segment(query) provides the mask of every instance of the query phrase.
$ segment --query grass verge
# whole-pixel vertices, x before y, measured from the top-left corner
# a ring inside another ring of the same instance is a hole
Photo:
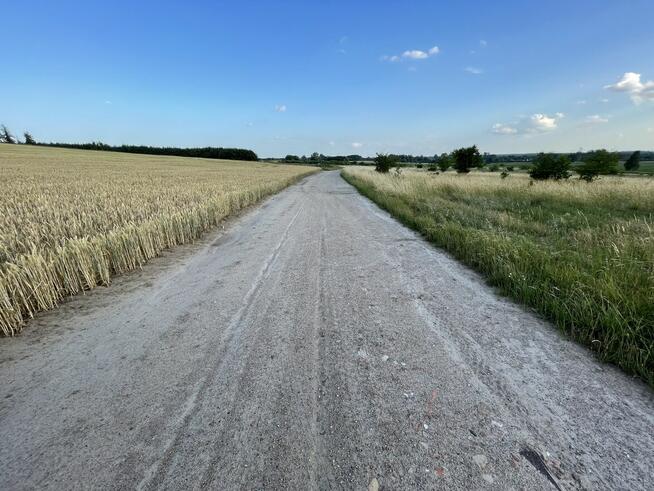
[[[570,337],[590,347],[604,361],[613,363],[654,385],[654,180],[649,178],[606,178],[590,184],[581,181],[530,183],[526,176],[513,175],[505,180],[494,174],[434,175],[416,171],[404,173],[402,177],[381,175],[369,169],[344,169],[342,176],[362,193],[406,225],[422,233],[427,239],[486,276],[487,280],[504,294],[531,307],[555,324]]]

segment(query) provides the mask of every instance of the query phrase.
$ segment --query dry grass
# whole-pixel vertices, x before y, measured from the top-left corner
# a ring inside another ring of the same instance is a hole
[[[25,318],[39,311],[53,308],[62,298],[110,281],[111,276],[136,268],[172,246],[193,241],[228,215],[280,190],[313,170],[306,167],[228,161],[133,155],[117,153],[56,149],[13,145],[0,145],[0,330],[7,336],[20,330]]]
[[[504,180],[496,173],[473,172],[469,175],[458,175],[450,172],[438,175],[417,171],[404,171],[401,177],[379,174],[369,169],[354,168],[344,170],[344,176],[362,192],[408,225],[420,231],[429,239],[475,269],[485,274],[491,284],[498,286],[506,294],[532,307],[555,323],[567,334],[594,349],[602,359],[618,364],[631,373],[638,374],[654,386],[654,179],[649,177],[605,177],[591,184],[575,179],[564,182],[531,182],[525,174],[514,174]]]

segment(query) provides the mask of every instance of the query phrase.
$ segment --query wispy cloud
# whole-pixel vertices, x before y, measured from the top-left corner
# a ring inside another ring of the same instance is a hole
[[[434,46],[426,51],[417,49],[408,50],[404,51],[401,55],[385,55],[380,58],[382,61],[397,62],[403,59],[416,60],[422,60],[436,55],[440,53],[440,49],[438,46]]]
[[[637,105],[646,100],[654,101],[654,81],[650,80],[645,82],[641,81],[641,74],[633,72],[626,72],[619,81],[614,84],[607,85],[603,88],[619,92],[623,92],[628,93],[632,101]]]
[[[104,103],[104,104],[109,105],[113,104],[111,103],[113,102],[109,100],[105,100]]]
[[[585,100],[577,100],[576,103],[578,105],[583,105],[587,104],[587,101]]]
[[[501,123],[497,123],[492,126],[491,132],[496,134],[505,135],[513,135],[518,133],[518,129],[509,125]]]
[[[479,45],[483,48],[487,47],[488,44],[487,41],[482,39],[482,40],[479,41]]]
[[[359,142],[354,142],[352,143],[351,144],[352,148],[359,149],[363,147],[363,143]]]
[[[469,73],[475,75],[479,75],[484,73],[482,69],[470,66],[469,66],[464,69],[464,70]]]
[[[594,115],[590,115],[585,118],[583,122],[586,125],[591,125],[604,124],[609,122],[609,121],[608,117],[604,117],[596,114]]]
[[[287,111],[287,107],[285,104],[275,105],[275,111],[281,113],[285,112]]]

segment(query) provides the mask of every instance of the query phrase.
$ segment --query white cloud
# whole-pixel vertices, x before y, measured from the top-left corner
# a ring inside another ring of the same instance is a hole
[[[491,127],[491,132],[495,134],[506,135],[527,135],[551,131],[556,129],[560,120],[564,118],[565,114],[561,112],[557,112],[552,116],[540,113],[535,113],[530,116],[520,115],[517,121],[509,124],[503,123],[496,123]]]
[[[649,100],[654,101],[654,81],[641,82],[641,74],[633,72],[626,72],[619,81],[614,84],[607,85],[603,88],[619,92],[625,92],[629,94],[631,99],[635,104],[639,104],[645,100]]]
[[[363,143],[358,142],[355,142],[351,143],[351,146],[356,149],[359,149],[363,147]]]
[[[538,113],[534,113],[530,118],[531,124],[533,129],[541,131],[549,131],[557,128],[557,124],[559,119],[561,119],[558,112],[554,117],[547,116],[549,115]]]
[[[482,39],[482,40],[479,41],[479,43],[481,47],[487,47],[487,41]]]
[[[464,69],[464,70],[469,73],[476,75],[484,74],[482,69],[470,66],[469,66]]]
[[[648,129],[647,127],[647,132],[650,133],[654,133],[654,127],[649,127]]]
[[[440,53],[440,49],[438,46],[434,46],[426,51],[416,49],[404,51],[401,55],[385,55],[380,58],[382,61],[397,62],[402,60],[400,59],[421,60],[426,59],[432,56],[434,56]]]
[[[517,134],[518,132],[517,128],[515,128],[506,124],[498,123],[497,123],[492,126],[492,130],[491,131],[496,134],[506,135],[510,135]]]
[[[111,105],[112,103],[113,102],[109,100],[105,100],[104,103],[108,105]]]
[[[415,59],[425,59],[429,57],[429,53],[419,50],[406,50],[402,55],[402,57],[406,58]]]
[[[604,124],[609,122],[609,120],[607,117],[603,117],[599,115],[595,114],[596,115],[590,115],[585,118],[584,123],[587,125]]]
[[[603,103],[608,103],[610,100],[607,98],[602,98],[598,100]]]
[[[279,105],[276,105],[275,107],[275,111],[280,113],[288,111],[287,110],[287,106],[283,104]]]
[[[580,105],[584,105],[588,103],[587,102],[586,100],[578,100],[577,99],[576,104]]]
[[[334,141],[330,141],[328,142],[329,146],[333,147],[334,145],[335,147],[335,143]]]

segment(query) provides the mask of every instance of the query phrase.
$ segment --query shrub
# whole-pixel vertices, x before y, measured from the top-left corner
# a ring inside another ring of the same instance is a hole
[[[24,132],[25,144],[30,145],[36,145],[36,142],[32,135],[28,132],[26,131]]]
[[[539,153],[534,160],[533,166],[529,172],[530,177],[537,180],[556,179],[554,180],[566,179],[570,177],[569,169],[571,164],[569,157],[564,155],[557,156],[552,154]]]
[[[493,164],[489,166],[488,170],[491,172],[496,172],[500,170],[500,166],[497,164]]]
[[[422,163],[418,163],[417,165],[416,163],[416,168],[421,169],[423,168],[423,164]]]
[[[446,172],[452,165],[452,159],[450,155],[446,153],[444,153],[440,155],[440,156],[437,163],[438,167],[442,172]]]
[[[510,176],[509,172],[505,171],[502,171],[502,173],[500,175],[502,179],[504,179]]]
[[[375,171],[382,173],[389,173],[390,168],[394,166],[396,162],[394,156],[387,154],[380,154],[378,153],[375,159]]]
[[[640,151],[634,151],[624,165],[625,170],[630,170],[628,171],[637,170],[640,166]]]
[[[438,169],[438,168],[434,163],[427,168],[428,171],[432,172],[436,172]]]
[[[618,166],[619,162],[619,154],[616,152],[609,152],[605,149],[601,149],[589,153],[586,157],[583,164],[575,170],[580,174],[580,178],[590,182],[600,175],[605,175],[618,174],[619,170]]]
[[[478,168],[483,167],[483,159],[476,145],[475,146],[459,148],[452,153],[455,168],[458,173],[466,173],[470,172],[471,168],[476,167]]]
[[[510,172],[514,171],[514,166],[512,165],[508,165],[510,166],[506,166],[506,171],[509,171]]]

